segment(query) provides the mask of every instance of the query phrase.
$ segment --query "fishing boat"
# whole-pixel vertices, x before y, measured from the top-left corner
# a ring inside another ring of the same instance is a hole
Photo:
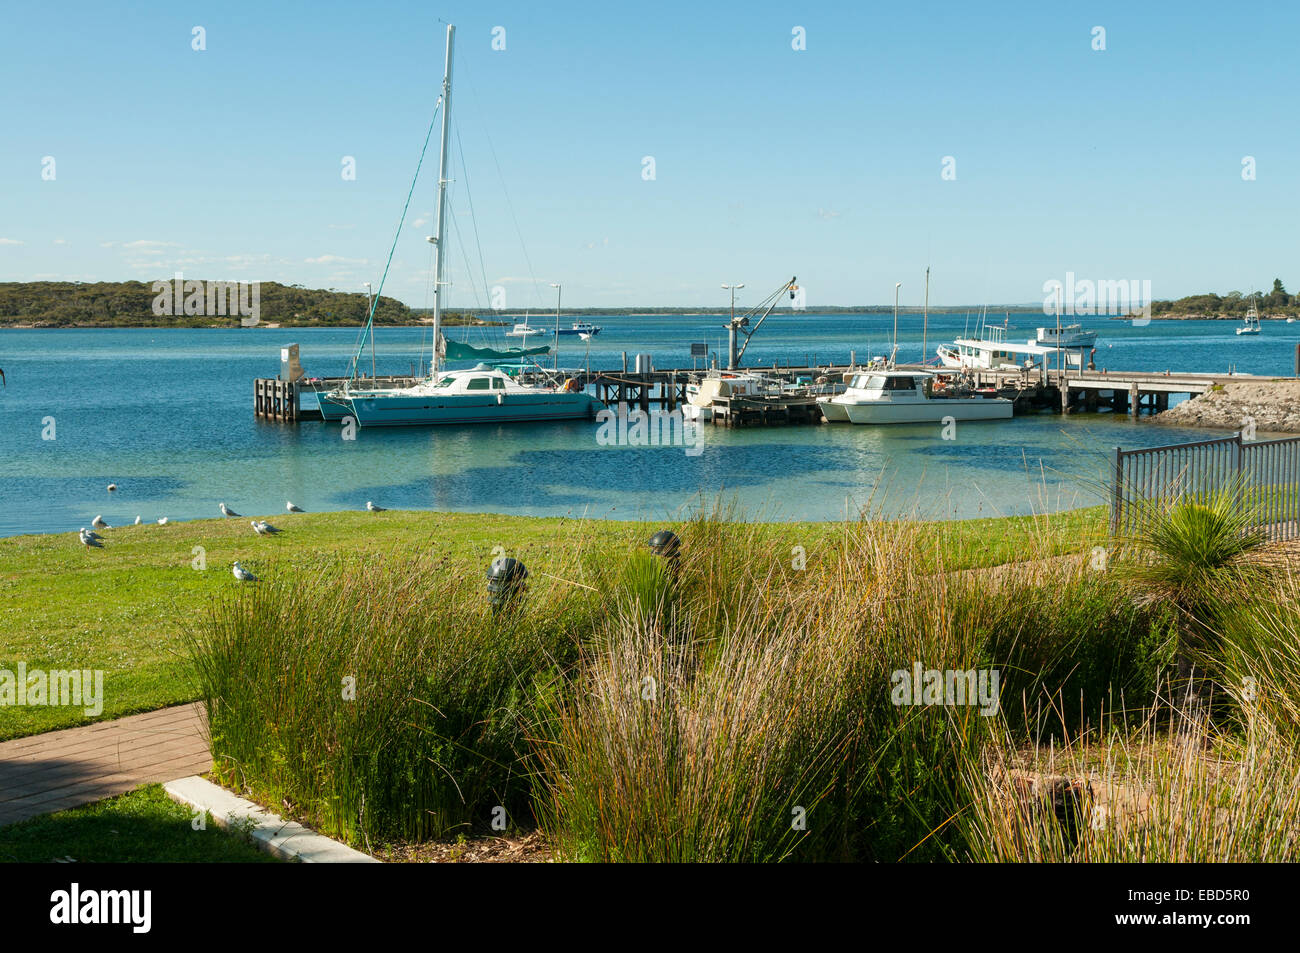
[[[1080,324],[1072,324],[1059,327],[1052,326],[1036,328],[1036,342],[1045,347],[1059,348],[1080,347],[1090,347],[1096,344],[1097,331],[1083,329]]]
[[[360,426],[413,426],[480,423],[505,423],[593,418],[602,405],[595,397],[584,392],[573,377],[560,382],[559,368],[546,383],[525,383],[485,362],[470,370],[448,371],[439,368],[450,346],[440,330],[445,279],[446,193],[447,189],[454,38],[454,26],[447,25],[445,69],[440,100],[441,137],[436,210],[436,235],[428,238],[434,249],[434,270],[432,324],[435,347],[430,376],[410,387],[353,391],[349,385],[327,396],[332,405],[343,405]],[[529,334],[543,330],[529,327],[527,318],[509,334],[520,337],[521,326]]]
[[[1252,301],[1252,303],[1243,320],[1242,325],[1236,328],[1236,335],[1260,334],[1261,330],[1260,321],[1257,309]]]
[[[942,375],[926,371],[887,370],[862,373],[855,377],[843,394],[818,400],[826,421],[859,424],[905,424],[1008,419],[1012,417],[1013,405],[1010,400],[994,397],[973,396]]]
[[[1067,366],[1081,366],[1083,346],[1073,350],[1063,345],[1043,345],[1034,340],[1019,344],[1006,340],[1008,325],[985,325],[982,334],[973,338],[957,338],[952,345],[939,345],[935,351],[943,367],[951,369],[1016,371],[1037,368],[1046,357],[1060,354]]]
[[[709,421],[712,417],[712,407],[715,400],[736,397],[775,397],[783,394],[783,382],[760,373],[744,371],[719,371],[710,372],[703,376],[687,383],[685,390],[687,400],[681,408],[684,419],[689,420]]]

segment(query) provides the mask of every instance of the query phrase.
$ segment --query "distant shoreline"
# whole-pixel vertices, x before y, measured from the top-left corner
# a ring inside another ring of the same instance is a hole
[[[87,329],[122,330],[276,330],[304,328],[336,329],[361,328],[364,324],[323,324],[282,319],[262,322],[247,329],[231,323],[188,324],[168,323],[109,324],[89,322],[77,322],[60,324],[0,321],[0,330],[83,330]],[[569,317],[726,317],[729,312],[652,310],[641,312],[620,312],[613,314],[597,309],[565,309]],[[794,317],[805,315],[881,314],[890,313],[893,309],[873,307],[855,310],[839,308],[809,309],[800,312],[774,311],[773,316]],[[513,320],[523,320],[526,315],[516,315],[505,321],[455,318],[444,321],[443,327],[510,327]],[[1239,323],[1242,317],[1235,315],[1212,316],[1188,314],[1172,315],[1151,315],[1150,321],[1216,321]],[[1090,321],[1131,321],[1146,317],[1139,315],[1063,316],[1062,323],[1086,323]],[[433,319],[421,316],[412,321],[376,323],[376,329],[429,327]],[[1045,327],[1055,323],[1053,315],[1044,315],[1036,310],[1003,310],[1003,314],[1018,316],[1032,315],[1043,318]],[[931,315],[971,314],[983,308],[970,309],[931,309]],[[1286,317],[1260,317],[1261,322],[1285,323]],[[920,313],[910,310],[899,313],[911,319]]]

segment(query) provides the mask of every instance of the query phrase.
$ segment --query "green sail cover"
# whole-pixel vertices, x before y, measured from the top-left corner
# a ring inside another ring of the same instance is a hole
[[[444,339],[445,354],[444,360],[472,360],[484,362],[511,361],[522,357],[547,354],[550,350],[550,346],[525,347],[510,347],[502,349],[480,348],[461,342]]]

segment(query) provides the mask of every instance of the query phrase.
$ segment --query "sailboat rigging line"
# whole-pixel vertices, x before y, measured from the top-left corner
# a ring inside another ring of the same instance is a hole
[[[441,96],[434,111],[411,183],[380,282],[374,294],[366,327],[368,329],[373,326],[374,318],[397,245],[401,235],[407,213],[434,128],[443,105]],[[363,339],[353,360],[353,379],[355,379],[356,367],[364,347],[364,332]]]
[[[459,125],[453,117],[453,125],[461,167],[461,173],[464,182],[478,256],[485,295],[490,299],[490,294],[486,270],[472,197],[472,191],[468,175],[468,167],[464,160],[463,149],[463,140],[460,133]],[[466,255],[467,270],[469,260]]]
[[[486,113],[480,109],[476,111],[482,122],[483,134],[493,160],[501,186],[502,192],[516,232],[529,274],[535,298],[539,307],[544,306],[538,287],[538,283],[505,180],[486,122],[480,118]],[[476,88],[466,75],[467,71],[462,64],[462,83],[468,86],[471,95],[478,101]]]

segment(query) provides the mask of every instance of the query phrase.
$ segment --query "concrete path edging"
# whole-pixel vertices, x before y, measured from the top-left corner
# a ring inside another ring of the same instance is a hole
[[[171,799],[188,807],[210,813],[217,824],[228,829],[247,830],[255,845],[282,860],[306,863],[382,863],[376,859],[349,847],[293,821],[289,821],[199,776],[195,775],[163,783],[163,788]]]

